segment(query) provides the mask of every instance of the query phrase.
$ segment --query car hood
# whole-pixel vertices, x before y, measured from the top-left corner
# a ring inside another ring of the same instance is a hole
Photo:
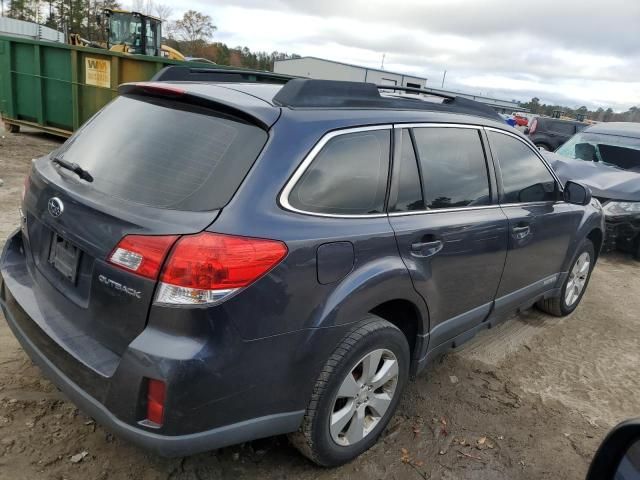
[[[621,169],[601,163],[573,159],[561,156],[551,152],[543,152],[544,156],[563,182],[572,180],[589,187],[594,197],[627,201],[640,201],[640,172]]]

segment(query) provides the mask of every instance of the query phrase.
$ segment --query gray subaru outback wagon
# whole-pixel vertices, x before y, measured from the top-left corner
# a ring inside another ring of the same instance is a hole
[[[434,99],[364,83],[292,79],[286,85],[208,81],[159,81],[122,85],[119,96],[57,150],[35,161],[25,183],[19,228],[7,241],[0,260],[0,303],[10,328],[34,362],[81,409],[121,437],[165,455],[184,455],[277,434],[287,434],[304,455],[324,467],[346,462],[373,446],[393,415],[406,384],[433,359],[520,310],[534,305],[557,317],[571,313],[580,303],[603,242],[603,213],[586,187],[570,182],[563,186],[529,139],[510,128],[488,107],[462,98]]]

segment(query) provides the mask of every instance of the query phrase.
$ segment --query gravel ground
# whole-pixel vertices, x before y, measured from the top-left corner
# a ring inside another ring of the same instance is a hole
[[[483,333],[430,368],[409,386],[396,416],[376,446],[351,464],[332,470],[317,469],[296,453],[282,436],[179,459],[160,459],[112,436],[69,403],[27,358],[4,322],[0,320],[0,479],[237,479],[254,478],[277,479],[479,479],[583,479],[591,457],[607,430],[620,420],[640,414],[640,338],[637,333],[640,326],[640,264],[620,254],[601,258],[582,304],[571,317],[559,320],[534,311],[518,316],[499,327]],[[33,133],[12,135],[0,132],[0,216],[0,245],[17,224],[20,190],[31,159],[51,150],[60,142],[53,137]]]

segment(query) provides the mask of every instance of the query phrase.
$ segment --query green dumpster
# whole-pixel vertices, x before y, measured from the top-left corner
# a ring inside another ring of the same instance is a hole
[[[105,50],[5,36],[0,36],[0,113],[9,131],[17,131],[21,125],[32,127],[54,134],[67,137],[117,95],[117,88],[122,83],[149,80],[161,69],[169,65],[182,65],[211,68],[211,64],[188,63],[164,58],[116,53]],[[216,69],[233,68],[216,65]]]

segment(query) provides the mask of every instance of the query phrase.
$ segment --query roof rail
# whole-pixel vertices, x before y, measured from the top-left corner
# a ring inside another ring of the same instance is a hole
[[[150,81],[179,81],[202,82],[235,82],[266,83],[285,84],[294,77],[286,75],[247,69],[236,69],[209,67],[180,66],[168,66],[159,71]]]
[[[391,85],[383,85],[377,84],[376,87],[380,90],[385,90],[404,91],[412,93],[418,93],[450,99],[454,99],[459,97],[454,95],[450,95],[439,93],[434,93],[426,89],[419,88],[413,87],[397,86]]]
[[[434,94],[426,90],[409,87],[400,87],[384,85],[376,85],[371,83],[293,78],[278,91],[273,100],[279,106],[294,108],[356,108],[445,111],[446,112],[480,116],[503,123],[503,119],[491,107],[475,101],[460,97],[455,97],[442,94]],[[379,90],[402,90],[442,97],[446,99],[441,103],[430,102],[421,98],[397,96],[381,96]]]

